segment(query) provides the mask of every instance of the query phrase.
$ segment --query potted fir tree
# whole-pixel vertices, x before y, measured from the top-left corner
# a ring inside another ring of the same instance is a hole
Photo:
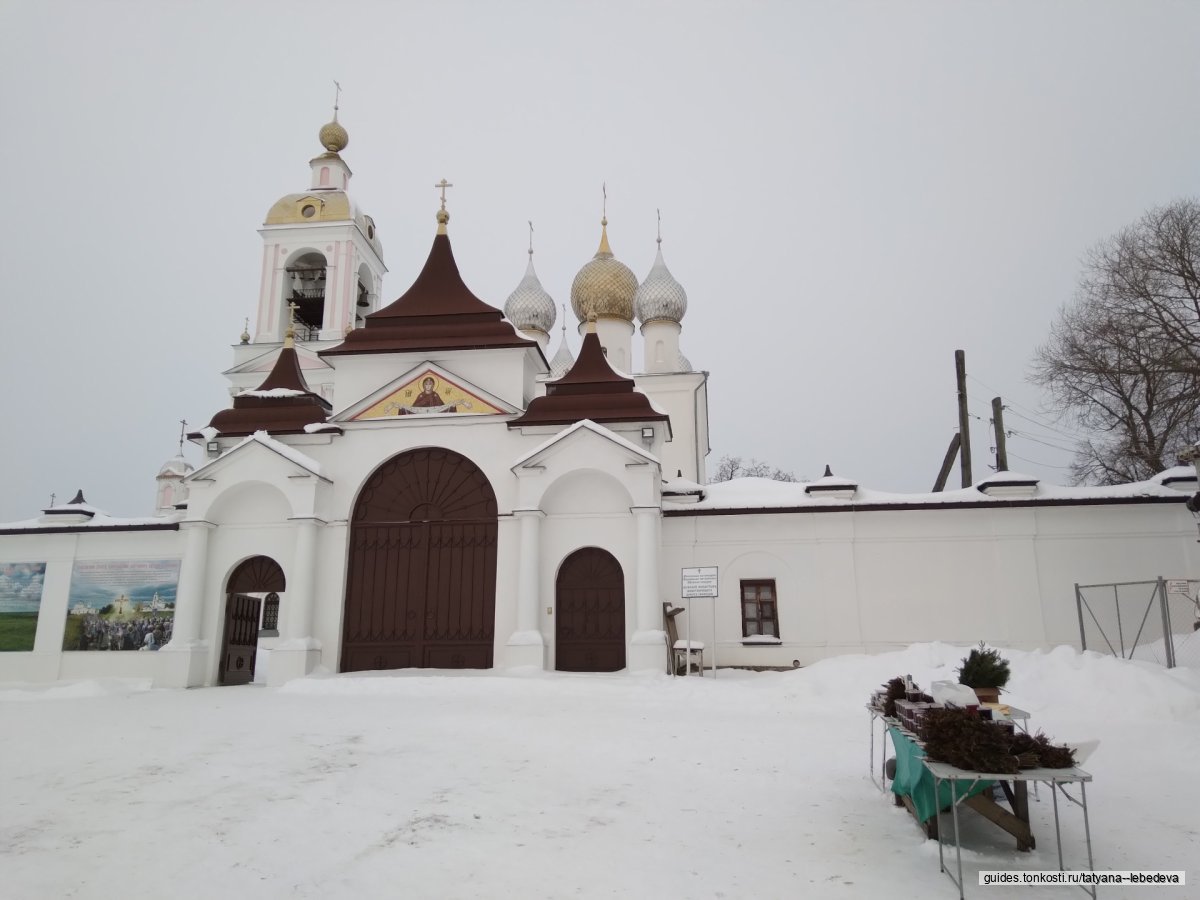
[[[957,670],[960,683],[974,689],[980,703],[995,703],[999,701],[1000,690],[1006,686],[1010,675],[1009,664],[996,649],[987,648],[982,641],[978,648],[973,648]]]

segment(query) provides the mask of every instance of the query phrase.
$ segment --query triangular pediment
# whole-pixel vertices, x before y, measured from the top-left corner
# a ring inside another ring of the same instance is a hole
[[[202,465],[183,479],[185,483],[210,480],[220,473],[227,472],[234,468],[251,464],[252,459],[263,462],[292,476],[313,476],[326,481],[330,480],[320,464],[295,448],[271,437],[266,432],[256,432],[215,458]]]
[[[505,415],[517,414],[519,410],[488,392],[431,362],[426,362],[415,367],[377,391],[333,417],[331,421],[342,422],[433,417]]]
[[[628,466],[658,465],[659,461],[654,455],[605,427],[589,420],[582,420],[555,435],[514,462],[510,469],[516,474],[523,469],[537,469],[543,467],[554,457],[560,454],[575,451],[579,445],[589,444],[597,451],[614,457],[622,464]]]
[[[281,344],[268,351],[223,372],[226,376],[247,373],[270,372],[283,348]],[[298,346],[295,349],[297,358],[302,371],[331,369],[331,367],[314,352]]]

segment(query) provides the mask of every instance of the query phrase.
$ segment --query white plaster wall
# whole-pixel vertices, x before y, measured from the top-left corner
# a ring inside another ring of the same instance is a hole
[[[703,393],[706,379],[705,373],[643,374],[635,376],[636,388],[652,399],[654,403],[670,416],[672,440],[661,447],[660,456],[664,477],[670,479],[681,471],[683,478],[701,483],[707,482],[704,462],[708,449],[707,421],[702,412],[706,403]]]
[[[686,566],[720,566],[720,598],[718,602],[717,649],[720,664],[788,666],[796,659],[802,664],[846,652],[877,652],[914,642],[936,640],[968,644],[983,640],[1003,646],[1030,648],[1079,643],[1074,583],[1196,577],[1197,552],[1193,522],[1181,503],[1096,506],[904,510],[672,517],[664,518],[661,584],[665,595],[679,606],[679,570]],[[782,644],[744,646],[741,639],[739,581],[744,578],[776,578]],[[698,601],[691,634],[713,645],[708,601]]]

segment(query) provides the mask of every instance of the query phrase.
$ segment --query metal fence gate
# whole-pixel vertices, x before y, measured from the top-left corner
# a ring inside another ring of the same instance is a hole
[[[1074,585],[1082,649],[1108,653],[1123,658],[1155,662],[1169,668],[1180,666],[1200,668],[1200,580],[1165,579],[1161,576],[1152,581]]]

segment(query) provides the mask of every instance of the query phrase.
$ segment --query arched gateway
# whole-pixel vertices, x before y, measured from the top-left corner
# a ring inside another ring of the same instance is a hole
[[[585,547],[574,552],[563,561],[556,580],[556,634],[555,657],[557,671],[600,672],[617,671],[626,667],[624,577],[620,564],[611,553],[597,547]]]
[[[492,667],[495,620],[497,509],[495,494],[481,470],[466,457],[446,449],[426,448],[403,452],[378,468],[364,485],[353,512],[342,640],[341,671],[352,671],[411,667],[484,668]]]
[[[287,588],[283,571],[275,560],[265,556],[255,556],[245,560],[234,569],[229,578],[226,588],[226,603],[221,655],[218,665],[218,683],[224,685],[246,684],[253,681],[256,661],[262,598],[256,595],[266,594],[276,596]]]

